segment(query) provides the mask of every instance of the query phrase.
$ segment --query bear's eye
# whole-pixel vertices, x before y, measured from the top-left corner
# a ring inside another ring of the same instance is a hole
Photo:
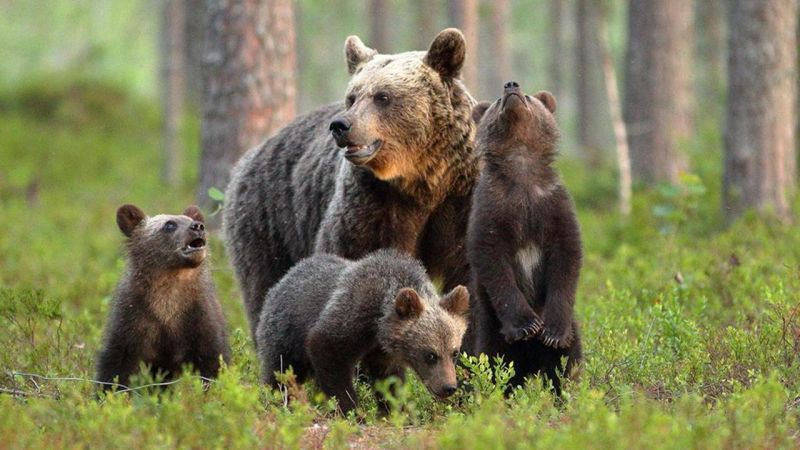
[[[357,97],[353,94],[346,96],[346,103],[345,101],[346,107],[346,108],[350,108],[355,102],[356,98]]]
[[[452,358],[455,362],[457,360],[459,356],[459,352],[458,350],[454,350],[452,354]]]
[[[425,362],[429,364],[434,364],[439,360],[438,355],[432,352],[426,352],[425,357]]]
[[[174,232],[177,228],[177,226],[176,222],[172,221],[168,221],[163,225],[162,230],[168,233]]]
[[[383,92],[379,92],[375,94],[373,98],[375,103],[380,106],[387,106],[391,103],[391,99],[389,95],[387,93]]]

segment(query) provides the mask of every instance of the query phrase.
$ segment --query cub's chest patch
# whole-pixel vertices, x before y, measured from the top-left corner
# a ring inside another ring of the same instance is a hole
[[[166,273],[159,277],[153,285],[150,294],[149,308],[160,322],[168,326],[176,324],[177,320],[191,303],[193,299],[192,291],[190,284],[195,281],[194,271],[189,269]]]
[[[533,243],[529,243],[517,251],[516,260],[523,274],[529,275],[539,266],[541,259],[541,250]]]

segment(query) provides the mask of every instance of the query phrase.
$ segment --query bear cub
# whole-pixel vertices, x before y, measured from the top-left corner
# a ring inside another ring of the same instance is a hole
[[[217,376],[220,366],[220,356],[228,363],[230,356],[224,318],[217,298],[207,261],[206,235],[203,215],[196,206],[190,206],[180,215],[159,215],[148,217],[134,205],[122,205],[117,212],[117,224],[125,236],[129,259],[126,271],[115,291],[112,307],[105,331],[104,344],[97,361],[97,379],[105,383],[104,389],[113,388],[115,377],[122,386],[128,386],[130,376],[138,371],[141,362],[150,364],[152,374],[161,373],[168,378],[174,378],[185,364],[191,364],[203,377],[212,378]]]
[[[526,95],[515,81],[504,85],[503,96],[493,103],[477,105],[474,116],[478,122],[476,149],[480,158],[481,172],[474,193],[468,232],[468,258],[473,271],[475,303],[476,352],[491,355],[503,355],[506,361],[513,361],[516,371],[514,384],[521,384],[526,376],[542,372],[553,384],[554,390],[560,395],[561,357],[567,357],[567,374],[581,360],[581,342],[573,312],[582,256],[580,231],[571,199],[552,164],[556,156],[559,133],[555,118],[556,101],[549,92],[541,92],[533,96]]]
[[[357,401],[353,380],[356,365],[360,363],[361,371],[373,382],[393,376],[403,379],[405,367],[411,367],[434,396],[445,399],[456,391],[455,363],[467,324],[469,294],[465,286],[458,286],[442,297],[438,296],[421,263],[394,250],[378,250],[357,261],[348,260],[329,254],[317,254],[298,263],[267,293],[256,333],[257,348],[263,367],[263,379],[267,385],[277,386],[275,374],[292,367],[299,383],[312,376],[325,395],[337,398],[340,411],[344,414],[356,407]]]

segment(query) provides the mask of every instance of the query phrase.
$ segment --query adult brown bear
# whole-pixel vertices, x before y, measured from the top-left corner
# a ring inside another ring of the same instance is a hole
[[[478,173],[472,146],[475,127],[471,117],[474,101],[458,78],[465,58],[465,39],[460,31],[448,28],[437,35],[427,51],[382,55],[364,45],[355,35],[345,41],[346,65],[351,76],[343,103],[329,105],[295,120],[261,145],[249,151],[236,166],[227,191],[223,217],[226,246],[241,288],[252,331],[256,329],[266,292],[299,260],[315,252],[327,252],[354,259],[380,248],[395,248],[422,260],[431,276],[441,280],[446,291],[469,280],[464,244],[471,190]]]

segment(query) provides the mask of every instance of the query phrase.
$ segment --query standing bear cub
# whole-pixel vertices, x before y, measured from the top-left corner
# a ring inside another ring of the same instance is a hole
[[[137,206],[125,205],[117,210],[117,224],[125,236],[129,258],[127,270],[117,287],[105,332],[104,345],[97,362],[98,380],[105,383],[104,389],[112,388],[115,377],[122,386],[127,386],[131,375],[138,371],[141,362],[149,364],[154,375],[159,372],[170,378],[180,373],[182,366],[190,364],[204,377],[212,378],[218,375],[221,357],[227,362],[230,356],[223,315],[217,299],[207,262],[206,237],[203,215],[196,206],[189,206],[182,215],[158,215],[148,218]]]
[[[356,407],[357,401],[353,384],[354,370],[358,362],[372,382],[392,376],[403,379],[405,367],[411,367],[431,393],[440,398],[451,396],[456,390],[455,362],[467,324],[469,294],[465,286],[458,286],[442,298],[438,296],[424,269],[417,260],[393,250],[379,250],[357,261],[350,261],[330,254],[317,254],[298,263],[267,293],[256,334],[258,352],[263,365],[263,377],[266,384],[277,386],[275,374],[291,367],[300,383],[312,375],[324,393],[337,399],[340,410],[344,414]]]
[[[502,356],[513,363],[517,372],[513,384],[520,384],[526,376],[542,372],[553,384],[554,390],[560,394],[561,357],[567,357],[567,374],[581,360],[581,342],[573,311],[582,255],[580,232],[570,197],[551,165],[556,155],[556,145],[559,133],[554,116],[556,101],[550,93],[541,92],[532,97],[524,94],[515,81],[505,84],[503,97],[491,104],[477,105],[475,117],[479,120],[476,144],[482,166],[479,180],[475,188],[468,232],[468,258],[472,268],[477,299],[474,317],[477,334],[476,352]]]

